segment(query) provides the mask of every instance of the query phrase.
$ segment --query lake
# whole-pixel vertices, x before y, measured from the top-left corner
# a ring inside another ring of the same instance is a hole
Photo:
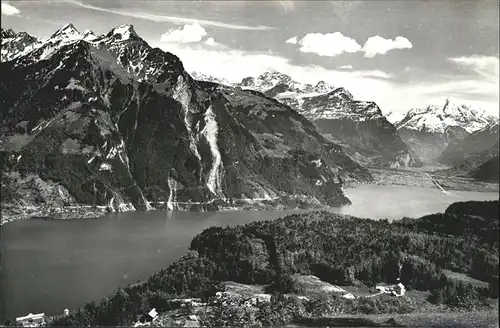
[[[98,219],[80,220],[25,220],[9,223],[1,227],[0,322],[26,314],[44,312],[48,315],[62,314],[65,308],[77,308],[92,300],[98,301],[118,288],[148,278],[152,273],[166,267],[186,252],[192,238],[203,230],[214,225],[232,225],[280,217],[293,212],[251,211],[225,212],[158,212],[146,212],[112,213]],[[499,192],[483,192],[453,191],[445,194],[438,189],[401,186],[380,186],[367,184],[344,190],[354,204],[331,211],[369,218],[394,220],[404,216],[415,217],[442,211],[453,202],[469,200],[499,200]]]

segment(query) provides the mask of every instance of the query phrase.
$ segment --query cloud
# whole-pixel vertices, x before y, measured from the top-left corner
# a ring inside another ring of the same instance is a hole
[[[204,44],[210,47],[225,48],[226,48],[226,46],[216,41],[215,40],[213,37],[208,37],[204,42]]]
[[[11,16],[18,15],[22,12],[20,10],[13,6],[7,3],[3,2],[1,4],[1,14],[7,16]]]
[[[353,69],[353,66],[351,65],[344,65],[339,67],[341,69]]]
[[[286,43],[291,44],[297,44],[298,42],[297,36],[293,36],[295,37],[292,37],[287,40],[286,39]]]
[[[499,58],[494,56],[486,56],[474,55],[467,57],[464,56],[460,57],[454,57],[448,58],[449,61],[454,63],[460,66],[471,70],[475,72],[479,75],[494,83],[498,83],[499,75]]]
[[[394,40],[390,39],[386,39],[378,35],[369,38],[365,43],[362,49],[365,53],[364,57],[371,58],[379,54],[386,54],[388,51],[396,49],[409,49],[413,47],[412,43],[408,39],[404,37],[398,36]]]
[[[308,33],[301,40],[296,36],[289,38],[285,43],[292,44],[296,44],[300,45],[299,51],[310,53],[314,53],[320,56],[334,57],[344,53],[355,53],[360,51],[365,53],[363,57],[371,58],[379,54],[385,54],[389,51],[395,49],[403,49],[412,48],[413,46],[407,38],[399,36],[394,39],[385,39],[379,36],[369,37],[362,48],[355,39],[345,36],[338,31],[333,33]]]
[[[81,2],[76,0],[64,0],[67,2],[79,7],[91,10],[106,12],[129,17],[157,22],[171,22],[177,24],[191,24],[195,23],[206,26],[212,26],[221,28],[241,30],[270,30],[276,28],[260,25],[254,26],[226,23],[217,21],[197,19],[181,17],[160,15],[156,14],[144,13],[133,11],[126,11],[114,9],[110,9],[99,7]]]
[[[329,33],[324,34],[320,33],[307,33],[302,39],[298,40],[297,37],[293,37],[287,40],[287,43],[296,44],[300,45],[299,51],[307,53],[314,53],[320,56],[334,57],[343,53],[351,53],[358,52],[361,48],[357,41],[351,38],[345,36],[339,32]]]
[[[161,37],[161,42],[168,42],[187,43],[200,42],[207,34],[206,30],[202,26],[197,23],[187,24],[183,26],[176,29],[172,29],[165,33]],[[212,37],[212,41],[214,41]]]
[[[160,42],[163,44],[168,44],[169,48],[173,44],[198,44],[207,46],[210,48],[214,48],[223,49],[227,48],[225,45],[218,42],[212,37],[208,37],[208,33],[200,24],[195,23],[193,24],[186,24],[183,26],[175,29],[171,29],[161,35]]]

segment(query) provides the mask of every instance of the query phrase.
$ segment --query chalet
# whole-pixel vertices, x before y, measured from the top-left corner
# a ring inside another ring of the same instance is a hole
[[[403,284],[399,283],[395,285],[385,285],[381,284],[376,286],[376,290],[380,293],[386,293],[397,297],[402,296],[405,294],[406,290]]]
[[[398,283],[398,284],[394,286],[393,290],[392,295],[397,296],[403,296],[405,294],[406,290],[403,284],[402,283]]]
[[[357,298],[351,293],[348,293],[341,296],[344,298],[349,299],[353,299]]]
[[[24,327],[37,327],[44,326],[45,324],[45,320],[46,318],[45,313],[35,314],[29,313],[27,316],[21,317],[16,318],[16,323]]]

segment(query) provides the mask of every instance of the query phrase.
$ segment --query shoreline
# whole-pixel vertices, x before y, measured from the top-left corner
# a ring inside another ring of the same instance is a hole
[[[171,211],[164,206],[158,207],[153,207],[149,210],[145,211],[138,210],[118,211],[107,211],[106,207],[98,208],[88,205],[75,205],[64,207],[34,206],[29,206],[30,210],[36,209],[33,212],[8,215],[6,219],[2,212],[2,218],[0,222],[0,227],[9,223],[22,220],[76,220],[99,219],[107,214],[133,212],[173,211],[180,212],[217,212],[258,211],[274,211],[278,212],[287,211],[312,210],[327,210],[332,207],[324,205],[319,206],[312,204],[305,208],[296,206],[294,207],[287,206],[281,203],[274,205],[265,205],[260,200],[258,204],[248,204],[238,207],[222,207],[216,210],[194,210],[187,208],[178,208]],[[20,211],[18,206],[6,209],[7,211]],[[191,203],[185,202],[189,205],[199,205],[195,202]],[[6,208],[1,208],[4,213]],[[64,211],[64,209],[70,209],[70,211]],[[340,205],[339,207],[346,205]]]
[[[2,204],[0,226],[19,220],[69,220],[98,219],[109,213],[120,213],[129,211],[108,211],[106,206],[96,206],[81,204],[77,204],[65,206],[43,205],[18,206],[10,204]],[[222,206],[216,210],[195,207],[200,204],[193,202],[185,202],[186,207],[178,207],[173,211],[212,211],[219,212],[242,211],[270,211],[303,210],[326,210],[347,205],[331,206],[305,202],[295,204],[291,206],[285,202],[275,202],[277,199],[237,199],[232,201],[238,205],[234,206]],[[375,180],[371,182],[346,182],[342,190],[355,188],[359,185],[396,186],[404,186],[418,188],[436,188],[432,181],[423,177],[423,171],[417,171],[409,169],[401,170],[386,168],[369,168]],[[430,172],[447,191],[459,191],[484,193],[500,193],[500,183],[484,182],[454,177],[447,177]],[[150,211],[167,211],[166,202],[150,202],[151,207]],[[288,195],[288,199],[296,202],[303,201],[304,196],[296,195]],[[130,210],[135,212],[138,210]]]

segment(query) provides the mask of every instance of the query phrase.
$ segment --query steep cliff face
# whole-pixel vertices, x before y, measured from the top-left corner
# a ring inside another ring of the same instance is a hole
[[[419,157],[423,162],[429,164],[434,163],[441,153],[441,152],[445,150],[447,146],[464,138],[471,134],[461,127],[455,126],[449,126],[442,132],[423,131],[411,129],[404,127],[397,130],[402,139]]]
[[[450,144],[440,155],[437,159],[444,164],[451,165],[450,173],[471,177],[478,180],[485,181],[498,181],[498,166],[499,144],[499,126],[497,122],[471,134],[465,138]]]
[[[469,172],[469,176],[477,180],[484,181],[495,182],[499,182],[500,173],[499,154],[493,157],[474,168]]]
[[[150,46],[138,36],[131,25],[116,27],[106,35],[95,36],[91,31],[80,33],[70,24],[57,31],[49,40],[37,43],[32,50],[2,62],[2,73],[11,78],[1,80],[0,145],[4,173],[9,176],[14,194],[21,189],[15,187],[29,174],[53,187],[64,188],[71,197],[69,202],[105,206],[115,211],[164,207],[170,209],[189,209],[206,210],[261,201],[274,205],[290,205],[290,199],[300,198],[304,205],[339,205],[349,203],[336,179],[371,180],[370,174],[346,156],[338,146],[325,140],[305,118],[289,108],[260,94],[247,91],[237,91],[215,84],[198,82],[185,72],[181,61],[174,55]]]
[[[480,130],[476,131],[470,135],[463,139],[456,141],[448,146],[440,155],[438,159],[441,163],[451,165],[460,165],[466,162],[473,164],[479,164],[499,154],[499,127],[498,123],[493,123]]]

